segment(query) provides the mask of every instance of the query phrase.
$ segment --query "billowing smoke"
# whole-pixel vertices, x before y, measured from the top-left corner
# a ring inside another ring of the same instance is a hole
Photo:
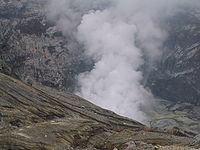
[[[55,21],[60,29],[68,36],[73,36],[84,46],[86,55],[95,61],[94,68],[90,71],[79,74],[77,78],[79,84],[75,93],[104,108],[111,110],[121,115],[127,116],[140,121],[145,120],[145,114],[140,110],[141,106],[151,103],[154,98],[150,91],[149,91],[143,87],[142,83],[144,76],[140,69],[146,59],[148,60],[149,66],[152,66],[159,58],[161,54],[161,48],[167,36],[167,34],[165,30],[161,28],[160,23],[166,18],[180,11],[184,6],[191,7],[200,4],[195,0],[186,1],[184,0],[128,0],[51,0],[48,13],[49,18]]]

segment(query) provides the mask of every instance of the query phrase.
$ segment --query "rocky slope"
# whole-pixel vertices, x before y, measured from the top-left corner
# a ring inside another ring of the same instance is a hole
[[[0,149],[5,150],[29,150],[65,150],[79,149],[96,150],[110,150],[151,149],[168,149],[172,148],[189,149],[200,147],[199,139],[194,138],[195,134],[178,129],[166,130],[151,129],[135,121],[117,115],[110,111],[102,109],[77,96],[61,92],[50,88],[40,87],[40,90],[36,87],[31,87],[20,81],[6,75],[0,73]]]

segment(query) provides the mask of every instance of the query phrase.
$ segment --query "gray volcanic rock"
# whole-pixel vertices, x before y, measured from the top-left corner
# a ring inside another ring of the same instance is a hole
[[[160,63],[150,74],[148,80],[147,85],[152,91],[154,95],[167,100],[175,102],[187,102],[192,103],[196,105],[200,105],[200,60],[200,10],[187,10],[182,12],[171,18],[169,18],[165,25],[169,33],[169,37],[165,44],[165,48],[163,51],[163,55]]]
[[[55,87],[59,89],[71,91],[75,83],[75,75],[79,74],[79,73],[90,69],[91,62],[89,62],[83,54],[83,50],[75,40],[70,37],[64,37],[61,31],[58,30],[56,26],[47,20],[45,14],[45,0],[32,0],[10,1],[5,1],[1,0],[0,3],[0,61],[1,59],[0,68],[1,72],[17,77],[22,80],[26,82],[31,84],[37,82],[51,87]]]
[[[40,90],[36,87],[31,87],[18,80],[0,73],[0,149],[3,150],[60,150],[114,150],[112,149],[123,150],[131,148],[143,150],[146,149],[168,149],[171,147],[179,147],[179,149],[184,149],[184,147],[189,150],[190,142],[195,144],[191,146],[198,148],[199,146],[199,142],[193,142],[195,134],[176,129],[169,130],[167,131],[149,128],[133,120],[119,116],[112,112],[101,108],[92,104],[89,102],[74,95],[61,92],[50,88],[40,87]]]

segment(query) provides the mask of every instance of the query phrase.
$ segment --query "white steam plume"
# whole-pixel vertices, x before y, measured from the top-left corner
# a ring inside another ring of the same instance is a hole
[[[130,117],[139,121],[145,121],[145,114],[140,110],[140,106],[149,103],[153,100],[153,95],[141,85],[143,78],[143,74],[139,69],[144,63],[143,56],[148,57],[150,64],[157,60],[161,54],[160,49],[167,35],[159,26],[160,19],[172,15],[179,10],[179,7],[187,5],[195,5],[200,4],[195,0],[189,2],[184,0],[131,0],[52,0],[48,8],[54,7],[53,12],[50,8],[49,14],[50,18],[57,21],[58,26],[63,30],[65,34],[76,36],[79,42],[85,46],[85,53],[90,57],[95,60],[95,67],[89,72],[85,72],[79,75],[78,78],[79,87],[76,92],[79,95],[104,108],[109,109],[119,114]]]

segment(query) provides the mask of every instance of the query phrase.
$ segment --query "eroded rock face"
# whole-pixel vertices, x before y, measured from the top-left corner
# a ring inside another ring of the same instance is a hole
[[[22,80],[26,82],[31,84],[37,82],[47,86],[53,87],[64,90],[72,91],[74,87],[75,81],[75,75],[90,69],[92,62],[89,62],[84,55],[82,49],[76,41],[70,37],[64,37],[61,31],[58,30],[56,26],[47,20],[45,12],[45,0],[35,0],[7,1],[1,0],[0,3],[0,71],[7,74],[17,77]]]
[[[53,149],[58,150],[75,149],[85,150],[83,149],[92,150],[112,150],[114,149],[123,150],[131,148],[140,149],[160,149],[166,146],[174,146],[179,145],[180,147],[189,146],[196,134],[184,132],[178,129],[169,130],[167,131],[149,128],[133,120],[119,116],[112,112],[101,108],[92,104],[89,102],[77,96],[57,91],[53,89],[40,86],[40,90],[36,87],[31,87],[24,83],[8,76],[0,73],[0,149],[5,150],[22,150],[27,149],[34,150],[51,150]],[[191,146],[198,147],[198,143],[197,143]]]
[[[187,102],[192,103],[196,105],[200,105],[200,81],[199,77],[200,71],[200,16],[200,10],[186,10],[169,19],[166,23],[166,27],[169,33],[169,37],[165,44],[165,48],[163,51],[162,61],[158,65],[156,69],[152,71],[148,81],[148,85],[151,89],[154,95],[167,100],[175,102]]]

